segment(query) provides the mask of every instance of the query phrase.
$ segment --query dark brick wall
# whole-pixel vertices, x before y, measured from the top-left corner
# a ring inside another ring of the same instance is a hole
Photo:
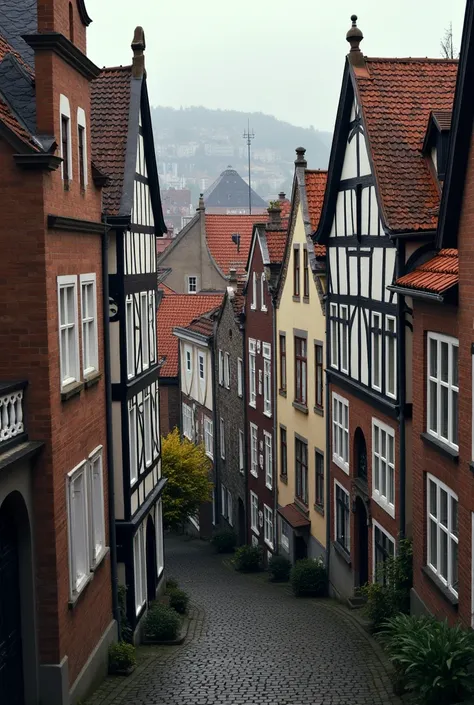
[[[180,413],[180,397],[179,382],[178,378],[169,378],[164,382],[161,377],[159,381],[160,407],[160,413],[161,435],[165,436],[176,427],[181,428]]]

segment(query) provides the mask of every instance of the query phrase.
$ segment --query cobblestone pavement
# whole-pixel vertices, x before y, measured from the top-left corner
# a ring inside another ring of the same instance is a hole
[[[385,664],[367,634],[342,607],[329,600],[294,599],[286,587],[269,584],[261,577],[237,574],[222,563],[222,558],[212,554],[210,547],[200,541],[174,538],[167,539],[167,574],[178,579],[181,586],[191,594],[193,606],[187,640],[182,646],[143,647],[139,648],[139,665],[132,676],[108,678],[87,705],[397,705],[401,702],[393,695]]]

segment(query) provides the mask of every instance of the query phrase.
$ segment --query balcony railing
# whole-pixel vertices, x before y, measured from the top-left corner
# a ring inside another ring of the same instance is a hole
[[[3,450],[6,445],[13,441],[19,441],[21,436],[26,439],[24,412],[24,390],[26,386],[27,382],[5,382],[0,384],[0,450]]]

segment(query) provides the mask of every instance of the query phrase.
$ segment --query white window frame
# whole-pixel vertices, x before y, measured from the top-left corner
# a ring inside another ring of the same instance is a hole
[[[70,104],[68,99],[65,95],[61,94],[60,95],[60,155],[63,160],[63,153],[62,116],[68,119],[68,173],[65,177],[64,170],[64,161],[61,167],[62,180],[72,181],[73,177],[72,160],[72,129],[71,124],[72,122],[71,117]]]
[[[134,296],[127,296],[125,304],[126,312],[126,330],[127,364],[127,373],[128,379],[135,377],[135,336],[134,313]]]
[[[88,183],[88,152],[87,147],[88,141],[87,134],[86,115],[84,109],[78,106],[77,113],[77,131],[78,139],[77,143],[78,151],[78,165],[80,160],[79,145],[79,127],[83,127],[84,142],[83,159],[84,181],[84,187],[86,190]]]
[[[386,424],[375,418],[372,418],[372,499],[378,504],[393,518],[395,518],[396,479],[395,475],[396,471],[395,457],[396,453],[395,442],[395,430]],[[385,468],[385,495],[383,489],[383,468]],[[389,487],[390,473],[392,477],[392,489],[390,494]],[[383,453],[383,436],[385,433],[385,456]],[[391,444],[393,455],[391,460],[389,456],[389,448]],[[391,501],[390,495],[391,493],[394,501]],[[377,474],[379,486],[377,488]],[[390,437],[393,443],[388,442]]]
[[[383,344],[382,321],[382,314],[373,310],[371,318],[371,324],[372,328],[371,335],[371,355],[372,359],[371,370],[371,378],[372,388],[380,392],[382,391],[382,350]],[[375,362],[378,361],[378,379],[376,379],[376,367]],[[378,343],[378,350],[376,350],[376,343]],[[377,328],[377,332],[375,332],[374,328]]]
[[[255,271],[252,274],[252,295],[251,310],[256,310],[257,306],[257,275]]]
[[[457,386],[453,382],[453,349],[459,347],[458,339],[437,333],[429,332],[427,338],[427,413],[426,417],[427,429],[427,433],[448,446],[455,450],[459,451],[459,445],[453,441],[453,396],[456,395],[457,407],[459,403],[459,378]],[[441,436],[441,388],[447,389],[448,399],[447,423],[448,427],[448,437]],[[441,344],[448,344],[448,380],[445,381],[441,379]],[[434,406],[432,399],[431,387],[432,383],[436,385],[436,407],[437,411],[436,430],[431,428],[431,410]],[[437,377],[431,376],[431,341],[435,341],[437,345]],[[457,418],[456,427],[459,435],[459,421]]]
[[[376,582],[376,573],[377,569],[376,560],[376,544],[375,537],[376,529],[383,533],[388,540],[393,544],[394,550],[393,556],[396,557],[396,542],[393,536],[379,523],[376,520],[372,519],[372,524],[373,528],[372,533],[372,582]]]
[[[331,367],[338,369],[339,367],[339,352],[338,354],[339,337],[338,320],[337,322],[338,314],[338,305],[335,303],[330,303],[330,342],[331,360],[330,358]]]
[[[58,312],[59,346],[60,356],[60,371],[61,389],[72,383],[80,380],[79,347],[78,314],[78,306],[77,275],[57,276]],[[62,322],[61,301],[61,292],[66,289],[73,289],[74,321]],[[68,360],[67,358],[68,369],[64,370],[65,364],[63,363],[65,352],[63,349],[62,334],[63,330],[71,330],[72,332],[68,345]],[[70,342],[71,350],[69,353],[69,343]]]
[[[198,372],[200,383],[204,385],[206,380],[206,358],[205,353],[201,352],[198,352]],[[201,372],[201,361],[202,363],[202,375]]]
[[[250,472],[254,477],[258,477],[258,427],[254,423],[250,422],[250,445],[251,463]]]
[[[192,295],[193,295],[197,294],[198,284],[198,279],[197,275],[188,275],[187,278],[187,294]],[[190,280],[194,280],[194,291],[192,288],[192,281]]]
[[[98,341],[97,318],[97,300],[96,277],[96,273],[80,274],[81,306],[82,340],[83,368],[84,377],[99,370],[98,357]],[[85,309],[88,305],[88,301],[85,306],[84,292],[87,287],[92,287],[92,304],[93,312],[87,311],[88,316],[85,316]],[[90,342],[86,346],[86,339]]]
[[[226,486],[222,483],[221,484],[221,515],[225,518],[227,518],[227,490]]]
[[[273,486],[273,473],[272,440],[272,436],[269,432],[264,431],[265,465],[265,484],[267,488],[271,490]]]
[[[264,401],[264,414],[270,418],[272,415],[272,410],[271,405],[272,401],[271,388],[272,381],[271,374],[271,345],[268,343],[263,343],[262,348],[262,353],[264,360],[264,371],[263,373],[264,377],[263,381]]]
[[[244,474],[244,469],[245,459],[244,461],[245,451],[244,432],[241,430],[239,430],[239,469],[240,473]]]
[[[191,375],[192,371],[192,351],[190,347],[189,346],[185,346],[185,361],[186,373]]]
[[[223,418],[221,416],[220,421],[220,451],[221,459],[225,460],[226,455],[225,453],[226,449],[225,444],[225,423]]]
[[[349,340],[349,307],[345,304],[340,304],[340,321],[339,325],[341,346],[341,353],[340,370],[346,374],[350,373],[349,372],[350,349]],[[347,364],[344,367],[344,357]],[[343,322],[347,320],[347,324]]]
[[[144,392],[143,415],[144,456],[145,460],[145,466],[147,467],[152,464],[153,456],[153,435],[152,422],[151,399],[150,388],[148,388],[147,393]]]
[[[348,546],[343,546],[349,555],[351,550],[351,546],[350,507],[350,494],[348,490],[340,483],[336,480],[334,480],[334,540],[342,546],[337,537],[338,536],[337,527],[337,502],[336,487],[339,487],[345,494],[349,499],[349,513],[347,537],[348,541]]]
[[[243,363],[242,358],[238,358],[237,361],[237,373],[238,391],[238,395],[239,397],[243,397]]]
[[[261,298],[260,305],[260,310],[263,312],[267,312],[267,307],[265,303],[265,287],[266,277],[265,272],[262,272],[260,280],[260,294]]]
[[[347,474],[349,474],[349,460],[350,456],[349,445],[349,404],[348,400],[333,392],[332,397],[332,456],[333,462],[337,465]],[[345,414],[344,409],[347,409],[347,428],[345,425]]]
[[[183,402],[182,405],[183,430],[183,434],[188,440],[193,441],[194,439],[193,427],[192,414],[192,408],[187,404]]]
[[[387,315],[385,317],[385,392],[388,397],[395,399],[397,398],[397,345],[398,343],[397,338],[387,335],[389,328],[389,323],[393,323],[393,331],[390,332],[396,335],[397,333],[397,320],[395,316]],[[394,377],[393,382],[393,391],[389,389],[389,363],[390,351],[389,340],[393,340],[393,353],[394,357],[393,362]]]
[[[219,348],[218,355],[218,363],[219,385],[223,387],[224,381],[224,355],[223,351]]]
[[[89,483],[90,513],[90,546],[91,568],[94,569],[100,562],[106,550],[105,527],[104,497],[103,480],[103,446],[98,446],[89,456],[88,461]]]
[[[75,467],[67,476],[68,525],[69,570],[70,578],[70,597],[73,601],[85,587],[91,578],[90,567],[90,547],[89,524],[87,463],[84,459],[80,464]],[[79,569],[78,553],[82,553],[83,570],[78,573]],[[75,499],[79,491],[81,503],[76,503]],[[77,484],[80,479],[81,485]]]
[[[138,453],[137,417],[137,407],[135,401],[129,401],[128,410],[129,438],[129,456],[130,478],[130,485],[132,486],[138,479],[139,470],[137,457]]]
[[[224,385],[226,389],[230,389],[230,354],[227,352],[225,352],[224,357]]]
[[[274,541],[273,512],[271,508],[264,504],[264,541],[269,548],[273,551],[274,545]]]
[[[256,408],[257,387],[256,374],[256,339],[249,339],[249,406]]]
[[[233,527],[233,500],[231,491],[227,488],[227,520],[230,526]]]
[[[252,532],[258,536],[260,534],[258,526],[258,496],[250,489],[250,510],[251,528]]]
[[[458,598],[458,592],[454,586],[453,581],[452,558],[452,544],[456,545],[458,573],[459,571],[459,539],[458,532],[453,531],[452,501],[456,501],[457,509],[456,511],[459,517],[458,496],[448,486],[429,473],[427,473],[426,478],[427,486],[426,490],[427,540],[427,566],[454,596]],[[441,510],[440,496],[442,491],[447,494],[447,510],[446,525],[443,524],[442,519],[431,513],[431,506],[430,481],[436,486],[436,509],[438,516]],[[447,551],[446,559],[447,565],[447,579],[440,573],[441,550],[441,542],[440,538],[442,533],[447,535],[446,541]],[[436,556],[437,566],[430,562],[431,554],[431,524],[436,525],[437,558]]]
[[[135,605],[136,615],[139,614],[146,602],[147,587],[146,564],[145,535],[145,524],[143,521],[133,538],[134,581],[135,593]]]
[[[205,449],[206,453],[210,459],[213,459],[213,421],[207,417],[204,417],[204,435]]]
[[[164,569],[165,558],[164,549],[163,520],[162,498],[160,498],[155,506],[155,526],[156,540],[157,562],[157,573],[159,579]]]
[[[150,351],[149,338],[148,315],[148,292],[146,291],[140,293],[139,299],[140,305],[140,332],[142,369],[143,371],[148,369],[150,365]]]

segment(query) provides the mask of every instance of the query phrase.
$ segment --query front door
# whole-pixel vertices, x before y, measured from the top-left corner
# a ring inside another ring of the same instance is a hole
[[[303,536],[294,536],[294,558],[295,562],[299,560],[307,558],[307,544]]]
[[[357,534],[358,570],[358,585],[362,586],[368,582],[368,525],[366,508],[361,498],[357,496],[356,503],[356,520]]]
[[[20,595],[18,538],[14,516],[4,505],[0,510],[0,703],[11,705],[24,705],[23,676],[23,662],[21,632],[21,618]]]

